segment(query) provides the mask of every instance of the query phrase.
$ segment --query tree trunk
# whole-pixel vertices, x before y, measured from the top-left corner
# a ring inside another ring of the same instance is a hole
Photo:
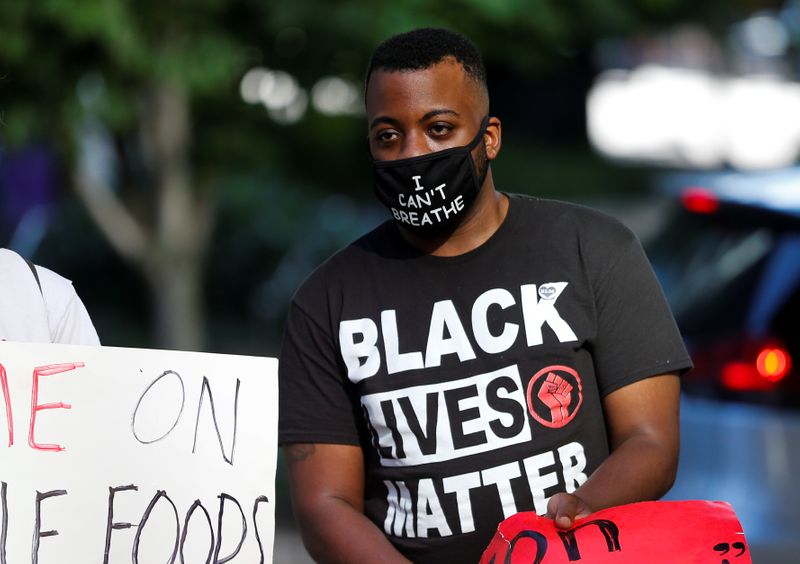
[[[210,222],[208,213],[203,210],[206,201],[193,190],[189,163],[190,109],[186,91],[177,83],[162,83],[155,86],[150,108],[143,109],[143,137],[151,152],[158,185],[157,218],[155,244],[149,279],[155,307],[156,333],[160,346],[189,350],[203,349],[205,331],[202,287],[201,283]]]
[[[202,288],[202,261],[191,259],[173,261],[172,263],[164,262],[153,267],[153,271],[148,278],[153,296],[155,326],[158,345],[163,348],[185,350],[203,350],[205,334]]]
[[[76,178],[77,191],[92,217],[115,249],[142,272],[150,286],[156,326],[155,333],[158,347],[187,350],[201,350],[204,345],[205,328],[202,285],[205,253],[212,224],[212,207],[207,197],[193,189],[189,160],[190,116],[189,98],[182,85],[172,82],[162,82],[152,86],[140,111],[141,141],[150,178],[154,178],[156,221],[152,224],[145,224],[134,217],[108,184],[98,180],[98,175],[79,168]]]

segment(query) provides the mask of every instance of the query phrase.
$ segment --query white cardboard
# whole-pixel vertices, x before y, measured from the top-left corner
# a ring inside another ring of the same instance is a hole
[[[277,440],[277,359],[157,350],[0,342],[0,362],[5,372],[8,394],[0,387],[0,512],[0,564],[176,563],[270,563],[272,558]],[[61,364],[64,371],[48,374],[40,370],[37,389],[33,384],[35,367]],[[7,418],[7,403],[13,413],[13,445]],[[113,516],[109,516],[111,488],[124,488],[114,491]],[[72,406],[41,409],[41,405],[61,403]],[[57,445],[64,450],[43,450],[43,445]],[[36,412],[33,434],[30,438],[32,410]],[[39,525],[35,514],[39,492]],[[217,421],[212,415],[211,396]]]

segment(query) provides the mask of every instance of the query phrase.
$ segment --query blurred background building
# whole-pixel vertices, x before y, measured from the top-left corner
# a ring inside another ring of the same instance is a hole
[[[756,175],[779,168],[791,172],[800,152],[800,1],[796,0],[524,0],[369,0],[197,0],[190,2],[139,0],[4,0],[0,5],[0,240],[6,245],[73,280],[105,345],[174,348],[240,354],[277,355],[287,302],[302,279],[327,256],[384,219],[386,213],[373,201],[365,139],[362,75],[372,48],[386,36],[420,26],[446,26],[466,33],[482,48],[487,65],[493,113],[503,120],[504,148],[493,169],[499,189],[588,203],[617,214],[647,240],[661,232],[675,199],[657,188],[691,185],[696,173]],[[735,496],[758,496],[761,483],[738,484]],[[279,500],[279,523],[291,523],[287,495]],[[790,173],[787,191],[800,193],[798,181]]]

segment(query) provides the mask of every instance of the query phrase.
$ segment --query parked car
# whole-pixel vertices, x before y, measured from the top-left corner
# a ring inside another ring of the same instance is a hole
[[[695,362],[695,369],[683,379],[682,426],[682,450],[678,479],[668,499],[710,499],[730,501],[739,516],[755,562],[778,563],[800,562],[800,488],[796,487],[800,472],[800,167],[779,171],[756,173],[712,173],[676,174],[665,178],[663,188],[676,203],[674,213],[658,236],[648,246],[648,253]]]

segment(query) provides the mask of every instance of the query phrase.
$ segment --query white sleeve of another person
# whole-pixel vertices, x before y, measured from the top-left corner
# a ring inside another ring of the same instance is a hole
[[[56,343],[86,345],[101,345],[98,336],[86,309],[69,280],[44,267],[36,266],[41,284],[43,297],[46,305],[48,320],[52,342]]]

